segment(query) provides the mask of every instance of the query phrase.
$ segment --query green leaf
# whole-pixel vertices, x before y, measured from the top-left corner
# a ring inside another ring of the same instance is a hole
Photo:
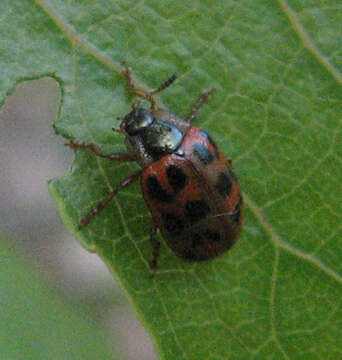
[[[74,312],[70,304],[62,303],[61,299],[50,287],[46,278],[42,276],[42,272],[26,260],[13,248],[13,244],[7,243],[1,236],[0,239],[0,351],[2,359],[34,360],[39,359],[63,360],[72,359],[114,359],[106,344],[104,333],[94,324],[87,317],[82,311]]]
[[[220,1],[95,1],[3,1],[0,22],[0,58],[2,69],[0,88],[3,98],[23,79],[53,76],[59,83],[63,94],[60,115],[55,124],[55,130],[66,138],[97,143],[105,153],[124,149],[123,139],[110,129],[118,124],[114,119],[128,112],[133,99],[125,89],[120,63],[125,60],[133,69],[135,77],[144,89],[156,87],[176,70],[180,75],[179,81],[158,97],[166,107],[184,116],[202,89],[217,88],[215,96],[201,111],[196,123],[209,131],[224,153],[231,157],[245,193],[246,217],[243,235],[232,251],[212,261],[196,264],[184,262],[163,245],[159,273],[151,280],[148,275],[148,263],[151,258],[149,235],[150,217],[137,184],[123,192],[82,232],[77,230],[78,221],[125,176],[137,169],[136,165],[121,164],[98,158],[86,151],[77,151],[70,174],[50,182],[49,188],[58,205],[64,222],[86,248],[99,254],[121,282],[153,336],[162,359],[335,359],[341,357],[342,347],[341,338],[341,212],[342,204],[340,191],[341,173],[342,55],[342,13],[339,1],[295,0],[272,2],[264,0]]]

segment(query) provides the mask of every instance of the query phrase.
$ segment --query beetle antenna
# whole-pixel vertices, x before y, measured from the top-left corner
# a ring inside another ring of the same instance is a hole
[[[150,92],[149,95],[152,96],[168,87],[176,80],[178,76],[177,73],[174,73],[172,76],[163,83],[156,89]]]

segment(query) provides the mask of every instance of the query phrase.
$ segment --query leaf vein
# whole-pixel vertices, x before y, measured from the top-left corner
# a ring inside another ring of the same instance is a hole
[[[278,0],[279,5],[285,14],[288,18],[295,32],[299,38],[302,42],[305,48],[311,53],[318,63],[322,65],[332,76],[338,83],[342,85],[342,75],[339,71],[329,60],[325,55],[320,52],[320,51],[315,45],[311,39],[303,26],[294,10],[290,7],[286,0]]]
[[[305,260],[313,265],[318,268],[337,282],[342,284],[342,276],[333,270],[331,269],[320,260],[311,254],[308,254],[297,248],[287,243],[276,233],[272,227],[268,222],[265,217],[261,208],[244,193],[244,198],[246,203],[249,207],[261,225],[269,236],[271,241],[275,247],[279,247],[291,254]]]

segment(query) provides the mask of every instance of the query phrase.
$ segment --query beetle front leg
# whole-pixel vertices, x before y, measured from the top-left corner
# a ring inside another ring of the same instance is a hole
[[[64,145],[68,146],[73,149],[87,149],[94,153],[96,155],[100,157],[124,162],[136,161],[138,159],[133,154],[127,153],[121,153],[103,154],[100,149],[96,144],[90,143],[79,143],[72,141]]]
[[[122,72],[126,80],[126,86],[129,91],[134,95],[138,96],[144,99],[145,99],[151,103],[151,109],[155,109],[156,107],[156,103],[153,97],[156,94],[160,92],[168,87],[177,79],[177,75],[176,73],[174,74],[160,85],[159,87],[154,90],[150,92],[145,91],[141,89],[136,88],[131,74],[131,69],[127,66],[126,65],[124,69]]]
[[[142,98],[147,100],[151,103],[151,107],[155,107],[155,102],[151,94],[148,92],[141,89],[136,88],[131,73],[131,69],[127,66],[126,65],[124,69],[122,72],[126,80],[126,87],[129,91],[131,93]]]

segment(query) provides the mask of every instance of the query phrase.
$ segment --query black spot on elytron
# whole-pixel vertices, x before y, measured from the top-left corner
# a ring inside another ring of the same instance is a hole
[[[186,204],[186,215],[190,222],[193,223],[199,221],[207,216],[210,212],[211,211],[209,206],[206,201],[202,200],[191,200],[193,201],[188,201]]]
[[[235,207],[232,217],[233,222],[235,223],[239,223],[241,214],[241,206],[243,202],[242,196],[240,195],[239,199]]]
[[[193,153],[203,164],[207,165],[211,163],[214,159],[214,157],[210,152],[206,146],[202,143],[200,142],[196,142],[192,147]]]
[[[220,233],[217,231],[209,230],[209,229],[204,232],[204,234],[205,238],[209,240],[211,242],[219,242],[221,239]]]
[[[176,194],[184,188],[186,182],[186,178],[187,178],[185,174],[181,168],[175,165],[171,165],[167,167],[166,173],[169,183],[173,189]]]
[[[217,182],[216,182],[215,186],[221,196],[226,197],[230,195],[232,187],[232,182],[230,177],[226,174],[222,172],[220,172],[218,176]]]
[[[201,234],[199,233],[192,233],[191,236],[191,247],[194,248],[195,248],[201,245],[205,240]]]
[[[175,215],[171,213],[165,213],[167,214],[163,214],[162,216],[164,220],[166,230],[172,234],[177,236],[181,234],[182,233],[184,229],[184,225],[182,220],[178,217]]]
[[[156,175],[152,174],[148,176],[147,183],[147,187],[150,195],[152,199],[158,200],[162,202],[172,202],[173,198],[168,192],[164,190],[158,180]]]
[[[210,142],[214,149],[215,150],[215,154],[216,158],[219,158],[218,148],[217,147],[216,143],[215,143],[207,132],[201,129],[200,132],[201,136],[209,142]]]

